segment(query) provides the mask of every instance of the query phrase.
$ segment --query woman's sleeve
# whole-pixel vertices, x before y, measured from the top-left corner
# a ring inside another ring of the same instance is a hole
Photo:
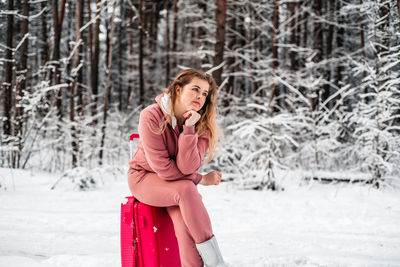
[[[140,113],[139,125],[138,130],[145,154],[147,162],[154,172],[155,172],[163,179],[168,180],[172,180],[187,179],[191,180],[197,185],[200,181],[203,176],[195,172],[188,175],[181,172],[177,166],[174,160],[170,158],[165,144],[163,140],[162,136],[152,132],[151,129],[156,130],[159,128],[157,120],[151,112],[145,110]]]
[[[209,144],[209,140],[207,135],[202,135],[200,138],[195,132],[195,126],[187,126],[183,125],[183,131],[180,135],[178,141],[178,151],[177,158],[176,162],[179,169],[183,174],[191,174],[197,172],[201,165],[202,160],[208,148]]]

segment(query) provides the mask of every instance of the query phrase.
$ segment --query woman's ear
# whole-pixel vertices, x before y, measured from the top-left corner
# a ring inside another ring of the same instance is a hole
[[[179,85],[175,85],[175,91],[178,96],[181,92],[181,87]]]

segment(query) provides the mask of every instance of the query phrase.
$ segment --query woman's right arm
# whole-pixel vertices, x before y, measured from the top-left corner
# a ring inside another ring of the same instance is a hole
[[[175,161],[169,157],[166,145],[161,135],[156,134],[150,129],[156,130],[160,127],[156,116],[149,111],[145,109],[140,114],[139,125],[138,130],[148,164],[162,179],[168,180],[172,180],[187,179],[192,180],[196,184],[198,184],[202,178],[202,175],[195,173],[186,175],[181,172],[177,166]]]

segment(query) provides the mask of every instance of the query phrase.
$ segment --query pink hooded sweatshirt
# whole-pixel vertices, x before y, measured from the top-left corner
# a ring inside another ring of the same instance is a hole
[[[208,136],[208,131],[203,132],[199,137],[195,130],[195,126],[187,126],[183,125],[183,131],[179,132],[176,119],[173,115],[171,119],[171,123],[168,123],[164,132],[160,134],[154,133],[151,129],[155,131],[159,129],[160,123],[166,114],[168,114],[171,103],[170,97],[166,94],[162,93],[155,98],[157,103],[150,105],[140,112],[140,116],[138,129],[140,137],[136,152],[132,160],[129,161],[130,168],[128,172],[128,182],[130,188],[145,178],[147,173],[157,173],[160,178],[166,180],[173,180],[188,179],[193,181],[197,185],[203,176],[197,172],[201,166],[202,160],[208,148],[209,143]]]

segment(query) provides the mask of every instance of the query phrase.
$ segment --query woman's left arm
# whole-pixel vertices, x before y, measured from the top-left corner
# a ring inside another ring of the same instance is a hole
[[[191,174],[197,172],[201,165],[202,160],[209,146],[209,142],[208,135],[203,135],[199,137],[195,130],[195,126],[189,126],[183,125],[183,131],[180,135],[178,139],[178,152],[176,160],[177,166],[183,174]]]

